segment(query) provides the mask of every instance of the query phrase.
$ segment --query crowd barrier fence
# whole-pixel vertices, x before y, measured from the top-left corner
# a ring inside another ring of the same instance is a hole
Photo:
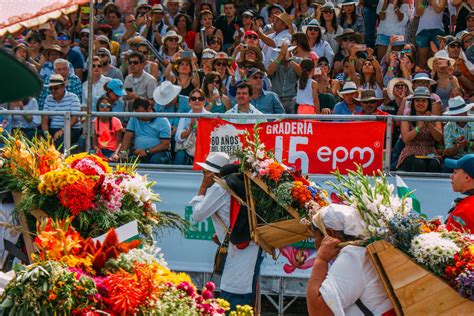
[[[71,147],[71,117],[78,116],[83,118],[106,117],[138,117],[155,118],[159,117],[172,118],[203,118],[234,119],[245,118],[250,119],[273,120],[280,120],[287,119],[294,120],[343,121],[382,121],[387,123],[386,127],[385,140],[383,171],[387,173],[406,174],[412,176],[443,176],[443,174],[436,174],[418,173],[390,172],[391,155],[392,147],[393,126],[396,122],[407,121],[422,121],[431,122],[435,121],[446,122],[474,122],[474,116],[394,116],[390,115],[386,116],[370,115],[323,115],[319,114],[315,115],[287,114],[248,114],[214,113],[162,113],[150,112],[146,113],[124,112],[91,112],[90,115],[86,112],[61,111],[33,111],[11,110],[0,110],[0,115],[32,115],[53,116],[64,115],[64,144],[63,148],[66,153]],[[161,165],[143,165],[143,167],[162,169],[185,170],[190,170],[191,166]],[[87,152],[91,148],[86,148]]]

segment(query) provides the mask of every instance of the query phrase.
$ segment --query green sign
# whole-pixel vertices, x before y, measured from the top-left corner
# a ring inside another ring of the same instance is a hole
[[[185,239],[206,240],[212,240],[212,236],[215,234],[215,230],[212,221],[210,217],[203,221],[199,222],[195,222],[192,216],[192,207],[188,205],[185,209],[185,218],[190,224],[189,229],[185,233]]]

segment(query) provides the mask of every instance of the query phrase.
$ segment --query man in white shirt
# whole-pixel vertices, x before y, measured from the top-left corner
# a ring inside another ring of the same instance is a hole
[[[264,114],[261,112],[250,103],[251,97],[253,93],[253,89],[251,85],[245,82],[241,83],[237,86],[236,99],[237,104],[225,113],[238,113],[259,114]],[[243,117],[244,118],[231,119],[227,120],[234,123],[245,124],[253,124],[265,121],[264,119],[247,118]]]
[[[230,216],[231,198],[228,192],[218,184],[214,182],[214,176],[220,177],[220,171],[222,167],[230,163],[230,158],[226,153],[218,152],[211,152],[207,157],[205,163],[198,163],[203,169],[203,179],[198,194],[190,201],[193,211],[193,219],[198,222],[211,217],[214,225],[217,237],[220,243],[224,241],[230,222]],[[256,281],[259,273],[259,268],[262,258],[260,249],[252,240],[246,248],[240,249],[235,245],[229,242],[228,252],[225,263],[220,285],[221,293],[220,297],[227,300],[231,305],[231,309],[235,309],[236,305],[254,305]]]

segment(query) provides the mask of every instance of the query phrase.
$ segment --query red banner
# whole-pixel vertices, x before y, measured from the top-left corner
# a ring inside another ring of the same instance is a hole
[[[374,171],[382,169],[385,130],[386,122],[325,122],[294,120],[284,120],[259,124],[259,135],[267,150],[274,151],[277,160],[291,166],[302,169],[303,173],[328,174],[337,169],[346,174],[346,169],[355,170],[354,163],[361,164],[365,173],[370,174]],[[236,124],[218,119],[200,119],[198,125],[196,149],[193,169],[197,170],[201,168],[195,163],[204,161],[209,152],[227,152],[231,157],[235,150],[240,149],[245,139],[244,133],[245,129],[252,134],[254,129],[253,124]]]

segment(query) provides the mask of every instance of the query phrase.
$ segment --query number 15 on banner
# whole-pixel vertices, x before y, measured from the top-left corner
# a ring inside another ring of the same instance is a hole
[[[294,165],[298,159],[300,160],[302,173],[307,175],[309,168],[309,158],[306,152],[301,150],[297,150],[298,145],[308,145],[308,137],[298,136],[293,136],[289,137],[288,159],[283,159],[283,137],[278,135],[275,139],[275,158],[279,161],[285,163],[285,160],[289,165]]]

